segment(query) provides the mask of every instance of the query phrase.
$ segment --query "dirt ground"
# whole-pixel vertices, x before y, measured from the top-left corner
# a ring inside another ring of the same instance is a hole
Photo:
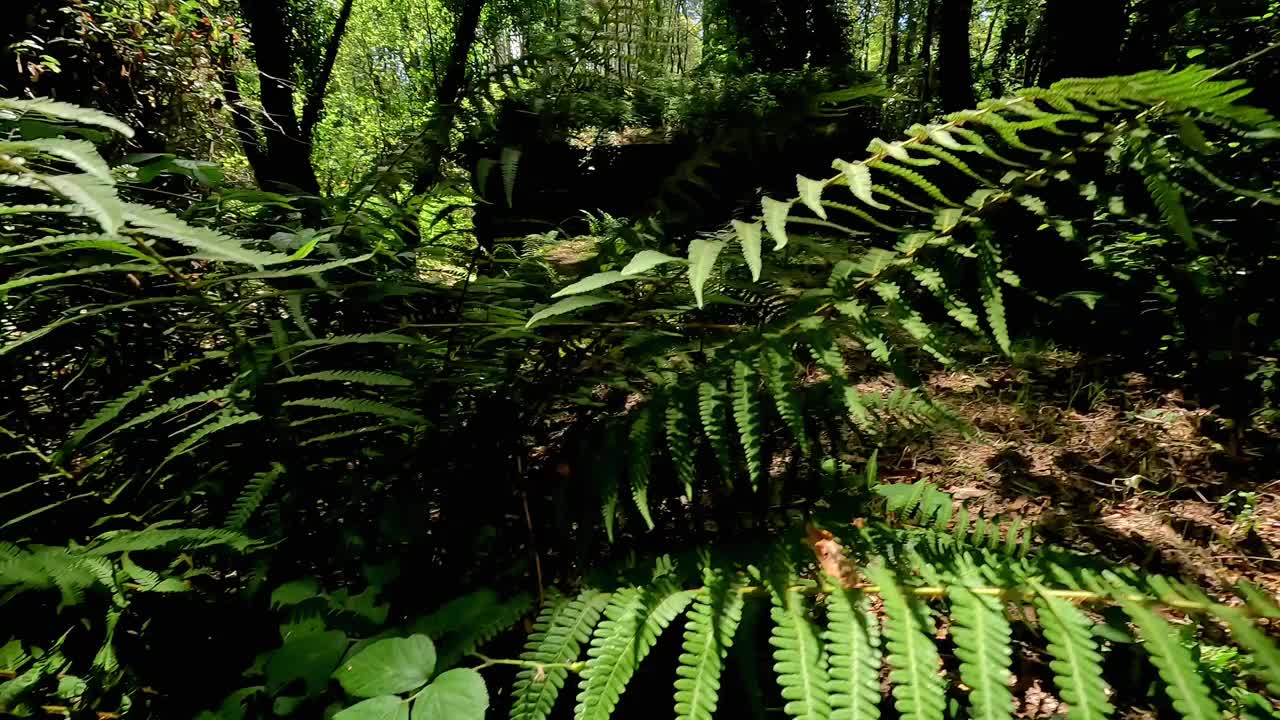
[[[1209,590],[1224,591],[1242,578],[1255,583],[1273,595],[1280,592],[1280,480],[1268,469],[1262,449],[1245,446],[1233,453],[1211,438],[1220,423],[1211,410],[1186,401],[1178,391],[1159,388],[1142,375],[1130,374],[1106,384],[1091,382],[1076,356],[1061,354],[1031,370],[996,365],[973,372],[939,372],[927,379],[931,393],[973,426],[973,433],[945,432],[921,443],[918,438],[880,454],[886,480],[927,478],[985,514],[1018,514],[1037,521],[1048,541],[1196,581]]]

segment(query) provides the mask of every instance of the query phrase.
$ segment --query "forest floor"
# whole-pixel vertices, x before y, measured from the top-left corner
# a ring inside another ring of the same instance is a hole
[[[1028,370],[1001,362],[966,372],[940,371],[927,378],[931,394],[972,426],[970,433],[955,431],[925,436],[904,436],[880,451],[881,480],[904,482],[929,479],[972,510],[980,509],[987,517],[1019,515],[1036,522],[1045,541],[1195,582],[1224,601],[1238,580],[1251,581],[1273,596],[1280,593],[1280,476],[1261,445],[1232,453],[1211,438],[1219,423],[1213,414],[1139,374],[1118,375],[1101,368],[1088,368],[1077,355],[1054,353]],[[1055,694],[1043,654],[1025,645],[1015,652],[1017,717],[1038,720],[1065,715],[1065,708]],[[1160,714],[1138,697],[1119,704],[1118,718],[1147,720]]]
[[[926,478],[986,515],[1018,514],[1038,522],[1047,541],[1199,582],[1205,589],[1223,592],[1243,578],[1273,594],[1280,593],[1280,477],[1269,468],[1261,448],[1244,447],[1232,453],[1209,437],[1218,423],[1211,410],[1186,402],[1179,391],[1157,388],[1147,377],[1132,373],[1106,382],[1088,379],[1109,374],[1089,371],[1076,355],[1054,352],[1029,369],[994,364],[971,372],[941,371],[927,379],[931,393],[972,425],[974,433],[946,432],[924,439],[914,438],[880,452],[883,479],[906,481]]]

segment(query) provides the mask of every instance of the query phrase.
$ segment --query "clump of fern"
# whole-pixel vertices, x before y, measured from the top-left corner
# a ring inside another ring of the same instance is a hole
[[[1138,573],[1038,543],[1034,531],[1022,525],[955,511],[953,498],[922,481],[912,486],[874,486],[884,505],[859,527],[842,523],[811,535],[808,543],[782,539],[762,552],[766,562],[742,566],[707,553],[687,563],[659,563],[648,583],[623,586],[606,595],[592,587],[573,598],[556,596],[548,601],[534,625],[513,692],[512,720],[539,720],[549,717],[570,674],[580,675],[574,718],[609,719],[658,636],[684,614],[682,651],[674,671],[673,705],[676,718],[716,718],[726,658],[755,651],[756,638],[742,636],[744,605],[769,604],[769,640],[784,713],[803,720],[880,716],[881,668],[887,668],[893,704],[901,716],[922,719],[949,717],[948,698],[959,698],[972,716],[1013,718],[1014,630],[1027,626],[1044,638],[1038,652],[1048,655],[1052,681],[1070,717],[1101,718],[1113,715],[1115,704],[1103,660],[1126,647],[1102,638],[1131,634],[1156,669],[1169,703],[1180,716],[1209,718],[1236,711],[1241,698],[1268,704],[1280,678],[1280,653],[1252,618],[1280,613],[1258,590],[1241,586],[1242,607],[1214,601],[1194,587],[1161,576]],[[1170,615],[1226,627],[1251,667],[1234,694],[1213,693],[1201,679],[1193,651],[1169,626]],[[1093,632],[1098,611],[1120,608],[1127,622],[1109,621],[1108,634]],[[938,629],[944,621],[951,628],[943,641]],[[955,664],[940,662],[943,654],[955,657]]]

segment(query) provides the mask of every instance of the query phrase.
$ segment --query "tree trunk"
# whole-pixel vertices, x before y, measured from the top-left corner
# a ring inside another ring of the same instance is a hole
[[[900,37],[899,28],[901,16],[901,0],[893,0],[891,13],[887,19],[889,50],[886,72],[887,79],[891,80],[898,74],[900,61],[899,48]]]
[[[971,64],[970,25],[972,17],[973,0],[941,0],[941,29],[939,47],[939,76],[941,88],[942,110],[952,112],[972,107],[975,102],[973,90],[973,77]]]
[[[1000,97],[1006,92],[1005,80],[1006,74],[1018,77],[1022,74],[1010,71],[1014,56],[1023,52],[1025,48],[1028,25],[1027,10],[1010,8],[1000,32],[999,39],[991,70],[991,92],[993,96]]]
[[[910,67],[916,57],[915,49],[920,29],[919,4],[918,0],[909,0],[905,9],[906,18],[906,33],[904,42],[901,48],[901,56],[904,62]]]
[[[476,40],[480,15],[486,0],[466,0],[455,28],[454,41],[444,76],[437,88],[435,113],[429,131],[422,164],[417,174],[413,190],[415,194],[423,193],[435,184],[439,176],[442,162],[448,148],[450,135],[465,83],[468,59]]]
[[[938,13],[937,6],[938,0],[925,0],[924,13],[924,29],[920,53],[921,81],[920,99],[921,103],[921,115],[927,114],[933,98],[934,80],[933,45]]]
[[[334,29],[326,48],[318,77],[313,80],[309,88],[302,117],[301,129],[302,135],[310,143],[314,135],[314,128],[322,117],[325,97],[340,48],[353,8],[354,0],[344,0],[335,24]]]
[[[1044,16],[1045,64],[1038,82],[1043,85],[1068,77],[1096,77],[1114,74],[1119,68],[1120,55],[1127,24],[1126,3],[1119,0],[1047,0]]]
[[[263,109],[264,165],[254,170],[265,189],[288,192],[297,190],[312,194],[319,193],[319,185],[311,161],[311,142],[302,133],[295,109],[294,80],[295,63],[289,43],[290,34],[284,15],[284,5],[276,0],[245,0],[242,5],[252,36],[260,81],[260,101]]]

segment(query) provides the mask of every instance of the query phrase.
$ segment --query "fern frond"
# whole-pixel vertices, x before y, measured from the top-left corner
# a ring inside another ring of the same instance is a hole
[[[805,415],[800,396],[795,390],[791,375],[792,363],[791,358],[775,347],[767,347],[762,353],[760,364],[760,371],[774,401],[775,408],[796,441],[803,453],[808,454],[810,450],[810,440],[805,428]]]
[[[729,440],[729,429],[728,408],[725,399],[727,395],[723,382],[717,384],[709,381],[703,381],[698,384],[698,409],[703,433],[720,467],[727,485],[732,488],[733,466]]]
[[[1036,604],[1038,615],[1048,643],[1048,649],[1054,659],[1050,664],[1056,684],[1063,699],[1068,704],[1068,720],[1102,720],[1111,714],[1115,708],[1107,701],[1106,686],[1103,679],[1100,654],[1090,632],[1091,622],[1076,608],[1066,601],[1037,587],[1038,597]]]
[[[827,720],[831,713],[826,655],[816,627],[809,617],[801,594],[796,588],[775,588],[772,594],[773,604],[771,611],[773,627],[769,643],[774,647],[775,670],[785,703],[784,710],[787,715],[803,720]]]
[[[416,413],[389,404],[366,400],[349,398],[306,398],[283,402],[283,407],[314,407],[339,411],[344,414],[372,414],[418,425],[423,425],[427,423],[426,419]]]
[[[266,471],[255,474],[242,490],[226,520],[224,527],[227,531],[238,532],[243,531],[251,519],[253,515],[262,504],[273,487],[276,481],[285,471],[285,467],[277,463],[272,463],[272,467]]]
[[[860,592],[837,588],[828,598],[828,629],[822,634],[829,651],[831,720],[875,720],[879,718],[880,685],[879,678],[881,661],[879,620],[870,612],[867,600]]]
[[[656,587],[619,591],[605,610],[606,619],[597,626],[588,651],[589,658],[581,674],[581,683],[574,715],[575,720],[609,720],[621,696],[639,664],[643,661],[661,633],[693,598],[694,591],[678,591],[663,582]]]
[[[1144,179],[1145,185],[1154,203],[1166,222],[1176,233],[1189,248],[1195,249],[1197,244],[1193,236],[1193,231],[1184,206],[1181,199],[1181,194],[1177,188],[1159,173],[1152,172],[1145,175]]]
[[[0,110],[5,110],[20,114],[33,113],[58,120],[107,128],[127,138],[133,137],[133,130],[117,119],[105,113],[71,104],[44,98],[22,99],[0,98]]]
[[[1187,720],[1217,720],[1222,714],[1212,699],[1206,686],[1189,651],[1178,642],[1178,633],[1165,621],[1149,608],[1130,601],[1121,604],[1138,629],[1138,634],[1165,684],[1165,689],[1175,709]]]
[[[683,647],[684,652],[679,656],[675,686],[675,713],[678,720],[712,720],[718,703],[724,659],[733,643],[734,635],[741,620],[745,600],[739,582],[726,574],[719,574],[711,577],[706,587],[696,595],[687,616]]]
[[[1006,355],[1012,355],[1012,346],[1006,319],[1005,308],[1001,286],[998,276],[1001,266],[999,256],[989,239],[982,237],[977,246],[980,259],[979,286],[989,326],[999,348]]]
[[[682,394],[672,394],[667,400],[665,407],[665,430],[667,448],[678,479],[684,487],[686,497],[691,500],[695,498],[694,491],[694,484],[697,475],[696,460],[691,430],[694,426],[694,422],[688,411],[686,399]]]
[[[652,475],[652,457],[657,431],[652,402],[633,411],[627,451],[627,474],[633,500],[644,521],[650,530],[655,527],[649,506],[648,491]]]
[[[150,528],[142,530],[106,533],[84,550],[85,557],[104,557],[120,553],[165,549],[184,551],[224,546],[237,551],[245,551],[253,542],[241,533],[225,530],[207,529],[157,528]]]
[[[763,475],[762,440],[760,411],[758,393],[758,384],[756,375],[746,363],[740,360],[734,363],[733,398],[733,417],[739,432],[739,439],[744,453],[749,480],[753,490],[757,489]]]
[[[989,596],[975,594],[964,586],[955,586],[950,589],[952,632],[956,645],[956,654],[960,661],[960,679],[970,690],[971,709],[970,716],[976,720],[1006,720],[1011,717],[1014,705],[1010,688],[1012,677],[1009,669],[1011,662],[1011,630],[1003,609],[997,600]]]
[[[868,578],[879,587],[886,614],[884,630],[890,679],[894,684],[895,707],[905,720],[942,720],[946,706],[944,685],[938,671],[940,662],[939,654],[933,640],[933,622],[927,605],[907,596],[899,586],[891,573],[882,565],[873,565],[867,568]]]
[[[412,385],[411,381],[399,375],[389,373],[365,371],[322,371],[282,378],[279,383],[316,382],[339,382],[373,386],[386,386],[407,387]]]
[[[567,678],[568,668],[563,666],[578,659],[583,644],[588,642],[592,632],[608,599],[607,595],[588,589],[572,599],[560,598],[550,600],[534,624],[534,629],[527,641],[520,659],[538,663],[544,667],[523,670],[518,674],[513,690],[510,720],[546,720]]]
[[[109,436],[150,421],[164,415],[186,407],[211,403],[227,398],[232,390],[229,386],[215,390],[205,391],[182,397],[172,399],[155,408],[133,418],[117,427],[104,437]]]

